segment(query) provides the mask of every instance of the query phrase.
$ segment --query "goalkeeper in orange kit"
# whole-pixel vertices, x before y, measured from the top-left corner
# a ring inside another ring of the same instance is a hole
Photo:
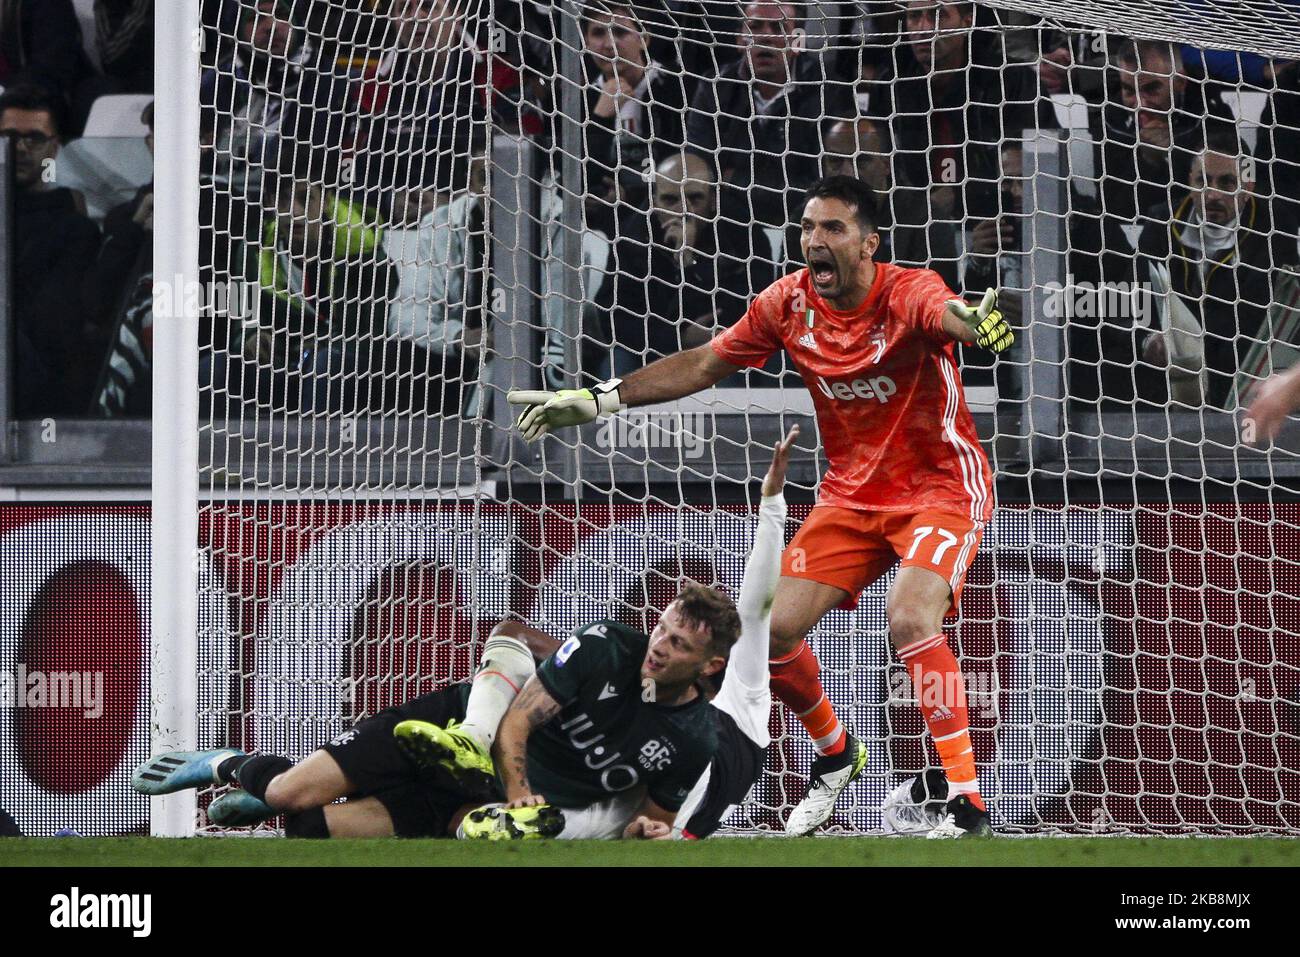
[[[1002,353],[1014,339],[990,289],[977,307],[960,300],[935,272],[873,262],[880,241],[872,189],[860,180],[834,175],[810,186],[801,220],[801,245],[807,266],[776,282],[759,295],[741,320],[705,345],[679,353],[591,389],[509,393],[510,402],[524,406],[517,425],[527,440],[630,407],[668,401],[706,389],[744,367],[759,367],[784,347],[811,392],[829,468],[822,481],[816,506],[784,554],[771,625],[771,690],[804,724],[817,751],[806,796],[787,820],[787,834],[807,834],[829,819],[839,794],[866,766],[866,748],[843,728],[821,686],[818,663],[805,636],[831,608],[855,606],[859,593],[901,561],[887,606],[892,644],[907,668],[950,787],[945,816],[931,837],[991,834],[971,747],[963,677],[942,631],[943,617],[953,612],[993,508],[992,473],[965,402],[953,349],[958,341]]]

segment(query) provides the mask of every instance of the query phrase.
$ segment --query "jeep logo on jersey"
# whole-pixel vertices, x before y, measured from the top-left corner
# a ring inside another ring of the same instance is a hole
[[[857,399],[869,400],[874,399],[884,405],[897,391],[897,386],[891,378],[883,376],[873,377],[869,379],[856,379],[849,382],[828,382],[825,378],[818,376],[817,383],[819,390],[829,398],[851,401]]]

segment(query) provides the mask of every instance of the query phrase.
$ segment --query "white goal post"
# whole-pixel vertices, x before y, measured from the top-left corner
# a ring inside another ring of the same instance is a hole
[[[155,70],[158,81],[155,102],[155,180],[158,196],[167,198],[155,210],[154,279],[155,321],[154,332],[152,459],[152,579],[150,672],[150,754],[171,750],[192,750],[197,746],[198,698],[198,447],[198,381],[199,299],[191,293],[199,289],[199,52],[202,36],[199,0],[177,0],[157,5],[155,13]],[[192,836],[196,822],[195,793],[187,791],[156,800],[151,807],[150,832],[155,836]]]

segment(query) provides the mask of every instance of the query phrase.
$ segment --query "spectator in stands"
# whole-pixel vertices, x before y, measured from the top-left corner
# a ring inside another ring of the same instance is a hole
[[[820,57],[802,49],[803,25],[799,6],[791,3],[747,3],[739,39],[741,58],[723,69],[715,82],[701,84],[691,104],[687,122],[688,147],[717,165],[724,185],[721,198],[723,216],[782,229],[795,217],[795,204],[807,186],[818,177],[823,122],[854,115],[851,83],[826,81]]]
[[[152,93],[154,89],[154,0],[95,0],[94,6],[97,48],[99,52],[101,68],[108,79],[113,82],[114,92],[125,93]]]
[[[1099,104],[1103,97],[1108,54],[1107,45],[1108,39],[1099,35],[1095,30],[1082,25],[1072,25],[1062,29],[1042,29],[1038,31],[1039,51],[1036,66],[1042,91],[1045,96],[1071,93],[1083,96],[1089,103]]]
[[[908,0],[905,21],[905,42],[896,50],[894,83],[880,87],[870,106],[871,115],[889,120],[896,158],[896,197],[909,206],[927,199],[930,222],[942,225],[929,229],[930,255],[927,265],[941,274],[952,288],[972,294],[983,290],[965,290],[963,261],[972,248],[975,231],[1000,218],[1000,143],[1019,138],[1026,128],[1056,124],[1050,106],[1039,98],[1037,77],[1032,68],[1022,64],[1008,64],[997,32],[973,29],[974,9],[971,3]]]
[[[866,117],[853,120],[842,120],[833,124],[826,133],[822,161],[822,175],[848,175],[862,180],[870,185],[879,198],[888,193],[892,183],[888,133],[886,125]]]
[[[148,416],[151,408],[151,390],[153,275],[152,265],[154,192],[152,181],[140,187],[133,198],[109,211],[104,222],[104,233],[97,258],[86,274],[82,293],[89,341],[101,344],[105,359],[91,398],[91,412],[105,417]],[[141,118],[150,131],[145,142],[153,153],[153,103],[147,106]]]
[[[1072,182],[1068,273],[1079,287],[1104,287],[1096,304],[1078,309],[1070,327],[1070,394],[1083,402],[1106,400],[1123,402],[1133,397],[1133,375],[1122,357],[1134,355],[1131,331],[1114,343],[1115,329],[1104,322],[1107,302],[1117,301],[1108,290],[1127,289],[1136,281],[1134,256],[1138,232],[1147,227],[1164,228],[1173,210],[1186,200],[1192,160],[1201,154],[1206,116],[1226,113],[1220,102],[1206,103],[1203,87],[1186,74],[1178,46],[1162,41],[1124,41],[1116,48],[1106,102],[1093,119],[1094,180]]]
[[[872,95],[879,95],[878,86],[887,83],[893,74],[891,60],[901,27],[902,12],[895,3],[871,2],[839,5],[840,13],[838,22],[832,26],[829,41],[838,62],[833,68],[836,76],[856,78],[855,98],[860,112],[867,113]]]
[[[77,95],[79,85],[93,75],[93,68],[82,44],[82,34],[72,0],[0,0],[0,87],[32,86],[44,91],[58,100],[63,108],[63,136],[79,134],[90,104]]]
[[[1269,102],[1262,115],[1257,152],[1269,158],[1271,186],[1285,202],[1292,218],[1300,218],[1300,60],[1287,63],[1276,63],[1270,68],[1271,92]]]
[[[589,176],[585,189],[602,195],[613,204],[626,204],[643,212],[648,204],[648,186],[654,165],[667,156],[681,152],[684,136],[685,88],[681,72],[670,72],[650,57],[649,33],[629,4],[610,3],[588,8],[582,22],[587,58],[594,75],[587,89],[587,113],[584,125]]]
[[[393,401],[397,410],[451,414],[463,413],[491,338],[484,287],[488,266],[488,239],[485,228],[486,147],[481,137],[473,142],[468,162],[445,164],[450,170],[429,179],[429,189],[409,189],[394,204],[394,222],[417,230],[413,262],[397,262],[398,287],[388,310],[386,330],[392,349],[397,380]]]
[[[387,304],[396,290],[395,270],[382,249],[382,237],[373,212],[308,178],[284,175],[271,192],[276,206],[264,223],[260,245],[249,249],[248,272],[260,298],[254,324],[231,318],[227,340],[213,354],[210,373],[214,393],[228,397],[233,413],[238,403],[255,401],[270,408],[307,412],[378,412],[384,407],[383,350]]]
[[[616,285],[612,327],[614,376],[654,358],[706,343],[718,329],[732,325],[744,312],[751,296],[777,278],[771,263],[749,254],[749,250],[764,243],[758,224],[741,224],[718,215],[719,183],[712,166],[698,154],[686,153],[664,159],[655,170],[649,235],[626,235],[615,245]]]
[[[97,358],[86,344],[80,294],[83,276],[96,258],[99,234],[96,227],[83,213],[84,201],[71,190],[56,185],[64,109],[60,99],[37,87],[23,86],[8,89],[0,98],[0,132],[14,143],[14,188],[12,312],[18,337],[17,408],[20,416],[55,414],[85,414]]]
[[[1180,185],[1186,182],[1186,174],[1197,151],[1188,148],[1188,138],[1200,136],[1200,123],[1206,111],[1196,83],[1186,74],[1180,48],[1160,41],[1128,41],[1122,45],[1116,57],[1117,77],[1122,109],[1107,109],[1104,115],[1108,142],[1136,145],[1137,178],[1145,182],[1169,181],[1167,171],[1172,152]]]
[[[543,190],[541,218],[543,226],[541,254],[543,291],[542,312],[545,331],[541,354],[543,377],[549,389],[567,388],[579,371],[595,375],[597,381],[608,377],[608,331],[610,310],[613,302],[614,272],[612,236],[617,236],[609,220],[610,206],[591,192],[583,197],[583,227],[578,233],[581,261],[580,284],[580,303],[574,303],[564,295],[566,273],[564,244],[566,235],[572,235],[563,224],[564,197],[557,188]],[[580,349],[591,354],[579,356],[579,370],[569,369],[568,345],[579,329],[583,330]],[[644,234],[644,217],[629,217],[630,226]],[[597,348],[597,339],[605,345]]]
[[[234,50],[217,65],[204,71],[201,82],[201,105],[207,115],[203,124],[212,130],[215,185],[233,195],[255,200],[262,195],[263,179],[274,175],[283,159],[298,155],[302,146],[324,151],[336,146],[343,126],[337,99],[330,75],[316,70],[316,53],[305,33],[294,25],[288,0],[241,0],[235,31]]]
[[[1162,219],[1185,198],[1191,163],[1202,147],[1205,115],[1227,116],[1226,108],[1216,100],[1207,104],[1203,87],[1186,74],[1179,48],[1163,41],[1127,41],[1120,45],[1115,56],[1111,82],[1118,91],[1118,102],[1108,101],[1098,115],[1093,134],[1098,146],[1094,167],[1098,175],[1098,198],[1090,203],[1082,196],[1074,206],[1093,222],[1093,228],[1072,232],[1072,249],[1084,259],[1100,262],[1102,280],[1129,279],[1133,245],[1122,229],[1126,224],[1139,223],[1150,210],[1156,219]],[[1078,263],[1088,279],[1085,263]]]
[[[390,156],[419,155],[432,159],[442,151],[467,152],[471,127],[485,119],[485,107],[475,92],[475,71],[481,56],[466,28],[466,4],[461,0],[392,0],[385,46],[374,70],[353,87],[351,95],[360,118],[354,136],[357,153],[384,153]]]
[[[826,135],[822,166],[823,175],[850,175],[869,183],[877,195],[881,244],[875,259],[915,267],[927,265],[931,245],[927,232],[945,227],[929,220],[927,203],[917,201],[916,192],[896,192],[893,188],[892,151],[887,123],[864,117],[855,120],[843,120],[832,125]],[[798,249],[797,224],[787,230],[787,248]],[[935,235],[934,242],[940,242],[943,238]]]
[[[719,70],[719,51],[733,44],[740,30],[742,16],[739,4],[714,2],[710,0],[663,0],[664,17],[659,20],[665,26],[656,33],[674,36],[678,47],[680,60],[690,83],[716,76]],[[648,9],[643,3],[642,12]]]
[[[967,254],[960,265],[963,288],[974,291],[990,287],[1020,287],[1022,276],[1019,262],[1021,253],[1019,214],[1023,212],[1023,148],[1021,140],[1009,140],[1000,149],[1000,212],[997,217],[977,222],[968,239]],[[1019,315],[1019,306],[999,297],[999,306],[1006,315],[1011,310],[1016,314],[1006,316],[1013,324]]]
[[[1153,220],[1144,228],[1138,243],[1138,273],[1149,285],[1155,300],[1151,325],[1137,328],[1134,343],[1143,362],[1136,367],[1137,397],[1160,406],[1171,398],[1183,403],[1230,409],[1236,406],[1235,378],[1254,348],[1271,348],[1275,337],[1267,322],[1278,270],[1284,266],[1294,271],[1300,259],[1294,222],[1277,222],[1267,201],[1256,193],[1256,178],[1247,174],[1246,152],[1231,124],[1210,125],[1205,147],[1193,159],[1185,187],[1186,193],[1167,222]],[[1112,353],[1108,345],[1105,358],[1122,361],[1123,353]],[[1160,294],[1166,288],[1170,295],[1162,302]],[[1267,370],[1268,363],[1250,363]]]

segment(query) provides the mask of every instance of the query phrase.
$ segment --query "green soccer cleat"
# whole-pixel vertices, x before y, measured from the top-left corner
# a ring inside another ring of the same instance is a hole
[[[208,820],[211,824],[221,827],[249,827],[277,817],[279,813],[264,802],[243,790],[233,790],[216,798],[207,809]]]
[[[494,794],[495,770],[490,754],[480,743],[460,730],[458,722],[452,720],[444,727],[418,720],[408,720],[400,723],[394,728],[394,735],[399,747],[416,766],[424,771],[439,769],[446,771],[458,785],[470,794],[488,796]]]
[[[195,752],[176,751],[159,754],[136,767],[131,776],[130,782],[133,789],[140,793],[152,796],[164,795],[187,789],[198,789],[225,783],[218,775],[217,769],[228,758],[241,756],[245,753],[235,748],[209,751]]]
[[[490,804],[470,812],[462,819],[456,833],[457,839],[498,841],[513,840],[523,840],[558,837],[565,827],[565,817],[560,808],[545,804],[506,810],[501,804]]]

